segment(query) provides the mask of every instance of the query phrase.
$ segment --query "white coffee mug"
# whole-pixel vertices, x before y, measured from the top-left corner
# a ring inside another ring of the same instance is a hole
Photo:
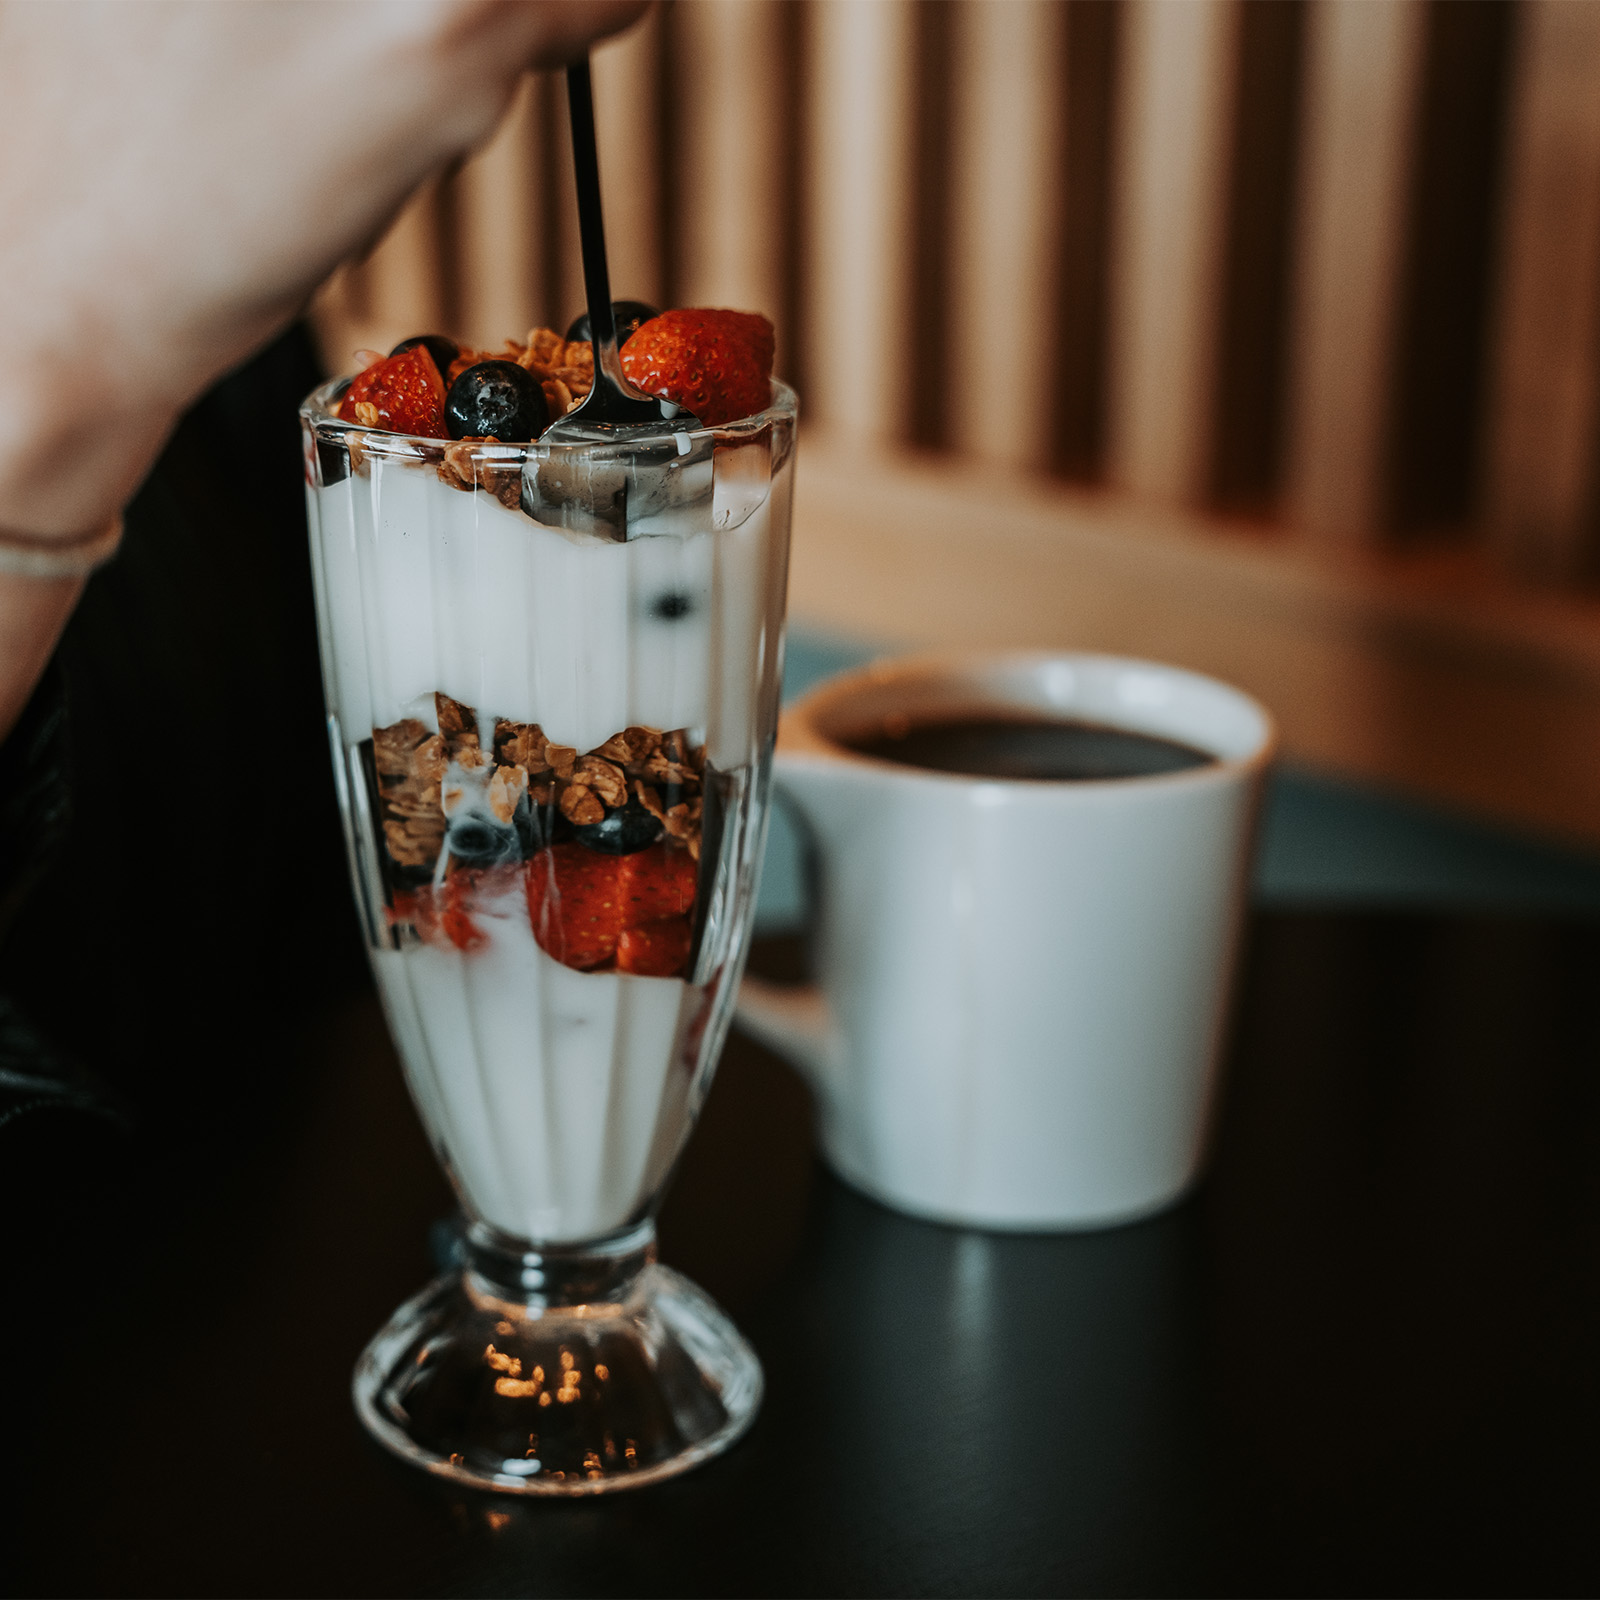
[[[1245,899],[1255,816],[1275,734],[1259,703],[1218,681],[1157,663],[1087,654],[993,654],[904,657],[830,679],[787,710],[780,725],[775,778],[814,832],[821,868],[815,932],[818,985],[798,991],[747,978],[737,1012],[744,1029],[800,1066],[817,1093],[823,1153],[844,1180],[893,1207],[934,1220],[1008,1230],[1105,1226],[1156,1211],[1180,1196],[1201,1168]],[[860,755],[843,742],[902,719],[914,723],[986,712],[1088,722],[1178,740],[1216,759],[1166,775],[1084,781],[1004,780],[931,771]]]

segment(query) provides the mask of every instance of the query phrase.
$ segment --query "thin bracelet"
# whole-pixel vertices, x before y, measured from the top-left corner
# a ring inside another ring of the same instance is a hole
[[[120,514],[103,528],[69,541],[54,543],[18,535],[0,528],[0,574],[44,580],[85,576],[109,560],[118,549],[123,531],[123,520]]]

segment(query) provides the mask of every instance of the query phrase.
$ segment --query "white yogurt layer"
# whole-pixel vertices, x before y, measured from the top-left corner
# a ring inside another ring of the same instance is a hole
[[[363,472],[308,494],[326,694],[347,746],[410,715],[431,723],[435,690],[476,709],[487,748],[495,718],[539,723],[548,739],[588,751],[630,725],[686,730],[722,771],[752,770],[761,685],[776,672],[785,563],[772,549],[771,496],[788,494],[787,463],[774,483],[766,444],[716,454],[714,495],[694,515],[618,543],[541,526],[487,494],[451,488],[428,466],[370,456]],[[687,1131],[691,1067],[683,1035],[708,996],[681,980],[569,970],[537,947],[521,893],[472,913],[488,942],[468,953],[431,945],[372,951],[379,989],[416,1104],[474,1213],[513,1237],[550,1242],[590,1239],[628,1223],[661,1182]],[[351,799],[358,835],[378,847],[356,758]]]
[[[365,471],[312,493],[312,540],[321,601],[325,674],[332,710],[351,738],[415,714],[415,703],[438,690],[488,716],[541,724],[547,738],[586,752],[629,725],[689,729],[716,765],[733,768],[749,761],[756,694],[778,637],[765,629],[771,519],[766,447],[762,443],[717,455],[715,493],[691,531],[644,534],[619,543],[538,525],[485,492],[465,492],[443,484],[428,466],[370,456]]]
[[[684,1060],[683,1032],[705,997],[682,980],[574,971],[549,958],[534,941],[524,897],[518,892],[472,914],[488,943],[469,953],[432,945],[373,954],[379,989],[415,1102],[475,1214],[511,1236],[548,1242],[583,1240],[613,1231],[634,1217],[664,1176],[687,1130],[691,1064]]]

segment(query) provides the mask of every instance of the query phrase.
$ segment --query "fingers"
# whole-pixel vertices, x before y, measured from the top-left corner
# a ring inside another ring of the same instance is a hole
[[[87,526],[132,488],[184,403],[278,328],[330,271],[380,230],[427,175],[489,137],[528,67],[558,67],[644,14],[645,0],[373,0],[310,6],[61,0],[49,6],[0,5],[0,214],[29,224],[0,232],[0,345],[9,355],[0,379],[0,523],[52,532]],[[93,395],[93,445],[81,440],[84,394]]]
[[[559,0],[555,3],[539,3],[527,7],[537,15],[530,20],[539,35],[524,60],[527,67],[538,69],[563,66],[582,55],[597,42],[629,27],[649,9],[648,0]],[[497,9],[504,9],[504,0],[488,0]]]

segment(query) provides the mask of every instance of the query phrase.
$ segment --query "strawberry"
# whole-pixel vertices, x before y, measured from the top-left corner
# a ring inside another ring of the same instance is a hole
[[[621,858],[620,894],[623,926],[630,928],[662,918],[678,916],[690,910],[694,903],[697,880],[697,864],[686,850],[658,844]]]
[[[676,916],[644,922],[621,932],[617,947],[617,966],[619,971],[648,976],[674,977],[682,974],[690,950],[691,932],[688,917]]]
[[[771,321],[761,314],[730,311],[715,313],[726,319],[731,333],[742,337],[755,354],[764,374],[770,378],[775,358],[775,330]]]
[[[693,908],[698,868],[686,851],[659,845],[621,857],[594,851],[570,841],[542,850],[528,863],[526,885],[530,918],[539,947],[567,966],[587,971],[615,960],[619,970],[666,977],[680,973],[689,950],[690,928],[685,914]]]
[[[446,940],[463,953],[482,947],[488,941],[470,915],[472,901],[478,888],[479,874],[469,871],[450,874],[442,888],[424,886],[410,893],[403,892],[395,894],[391,920],[413,922],[421,939],[427,943],[441,943]]]
[[[435,362],[424,347],[418,346],[375,363],[356,378],[340,403],[339,417],[372,428],[436,438],[446,438],[443,409],[444,384]]]
[[[623,926],[620,880],[625,858],[603,855],[575,843],[562,843],[539,852],[527,865],[527,892],[530,917],[537,942],[554,959],[570,967],[585,969],[602,965],[613,958]]]
[[[769,401],[775,335],[771,323],[761,315],[724,310],[692,309],[668,311],[642,325],[620,353],[624,373],[640,389],[669,399],[685,407],[706,426],[715,427],[764,410]]]

